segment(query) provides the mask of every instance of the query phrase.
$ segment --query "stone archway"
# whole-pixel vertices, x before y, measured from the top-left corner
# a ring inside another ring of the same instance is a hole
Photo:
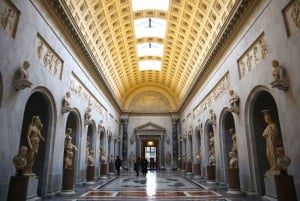
[[[159,169],[164,169],[165,167],[164,152],[165,141],[166,129],[162,127],[151,122],[149,122],[145,124],[138,127],[134,129],[134,135],[136,139],[136,155],[137,159],[142,154],[142,150],[143,141],[148,140],[155,140],[157,143],[157,147],[159,155],[156,156],[156,167]]]
[[[272,95],[266,90],[260,89],[255,92],[254,95],[250,101],[249,107],[249,111],[248,115],[251,132],[250,136],[247,136],[250,140],[251,145],[250,146],[253,151],[251,152],[252,154],[253,161],[251,165],[253,172],[253,179],[256,185],[256,190],[259,194],[264,195],[266,194],[266,190],[265,179],[265,175],[266,171],[270,168],[267,158],[266,149],[266,140],[263,136],[263,133],[267,125],[264,119],[264,111],[266,110],[270,111],[273,118],[277,127],[281,140],[281,134],[280,123],[276,103]]]
[[[53,136],[51,136],[52,130],[54,126],[54,114],[57,114],[54,110],[54,103],[53,99],[45,89],[38,89],[40,88],[34,90],[33,94],[29,98],[26,104],[23,116],[23,119],[21,135],[20,146],[25,146],[29,147],[28,140],[27,136],[30,136],[29,127],[37,116],[43,125],[40,131],[41,135],[44,139],[40,138],[37,154],[34,154],[34,159],[33,164],[31,168],[32,172],[38,176],[36,177],[31,177],[32,189],[28,191],[28,196],[42,196],[40,197],[46,196],[47,188],[44,184],[48,182],[48,177],[47,175],[52,164],[51,160],[52,156],[50,152],[50,148],[53,144]]]

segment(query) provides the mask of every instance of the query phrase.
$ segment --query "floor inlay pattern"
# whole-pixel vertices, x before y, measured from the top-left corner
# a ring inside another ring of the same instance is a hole
[[[145,176],[141,176],[137,177],[134,175],[121,176],[107,183],[107,184],[96,187],[92,190],[88,191],[80,196],[80,198],[76,201],[97,200],[163,200],[198,200],[205,201],[203,200],[220,201],[230,201],[224,198],[224,196],[199,184],[193,182],[184,177],[175,175],[169,176],[165,174],[159,174],[150,172]]]

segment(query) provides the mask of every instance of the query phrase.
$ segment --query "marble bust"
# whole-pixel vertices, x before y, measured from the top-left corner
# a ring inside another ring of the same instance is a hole
[[[24,174],[24,171],[27,164],[27,147],[25,146],[21,146],[19,149],[19,151],[17,155],[13,157],[13,162],[15,166],[16,172],[16,176],[20,176]]]
[[[13,83],[16,90],[22,90],[26,88],[30,88],[32,84],[33,83],[29,81],[29,77],[28,70],[30,67],[30,63],[28,61],[24,61],[23,64],[23,66],[18,68],[16,72],[15,71],[14,79]]]

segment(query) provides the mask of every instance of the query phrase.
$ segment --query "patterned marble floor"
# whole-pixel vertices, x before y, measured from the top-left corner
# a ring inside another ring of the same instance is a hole
[[[42,200],[53,201],[101,201],[105,200],[120,201],[143,201],[152,200],[164,201],[179,200],[183,201],[187,200],[192,201],[257,201],[261,199],[254,197],[250,198],[246,196],[234,196],[226,194],[226,188],[215,185],[207,185],[204,179],[200,179],[196,180],[187,178],[181,175],[177,172],[168,173],[164,172],[157,172],[151,171],[145,176],[140,175],[138,177],[133,173],[124,172],[121,176],[104,179],[100,179],[96,181],[96,184],[92,185],[81,184],[75,187],[76,194],[71,196],[54,196]]]

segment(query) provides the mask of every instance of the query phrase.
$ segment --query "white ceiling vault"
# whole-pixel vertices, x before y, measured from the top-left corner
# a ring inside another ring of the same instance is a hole
[[[122,111],[147,112],[174,112],[178,111],[197,82],[204,74],[211,61],[226,39],[241,13],[245,12],[245,8],[256,1],[238,0],[46,0],[44,4],[53,8],[54,13],[59,15],[83,50],[91,64],[92,71],[96,73],[99,79],[104,82],[113,98]]]

